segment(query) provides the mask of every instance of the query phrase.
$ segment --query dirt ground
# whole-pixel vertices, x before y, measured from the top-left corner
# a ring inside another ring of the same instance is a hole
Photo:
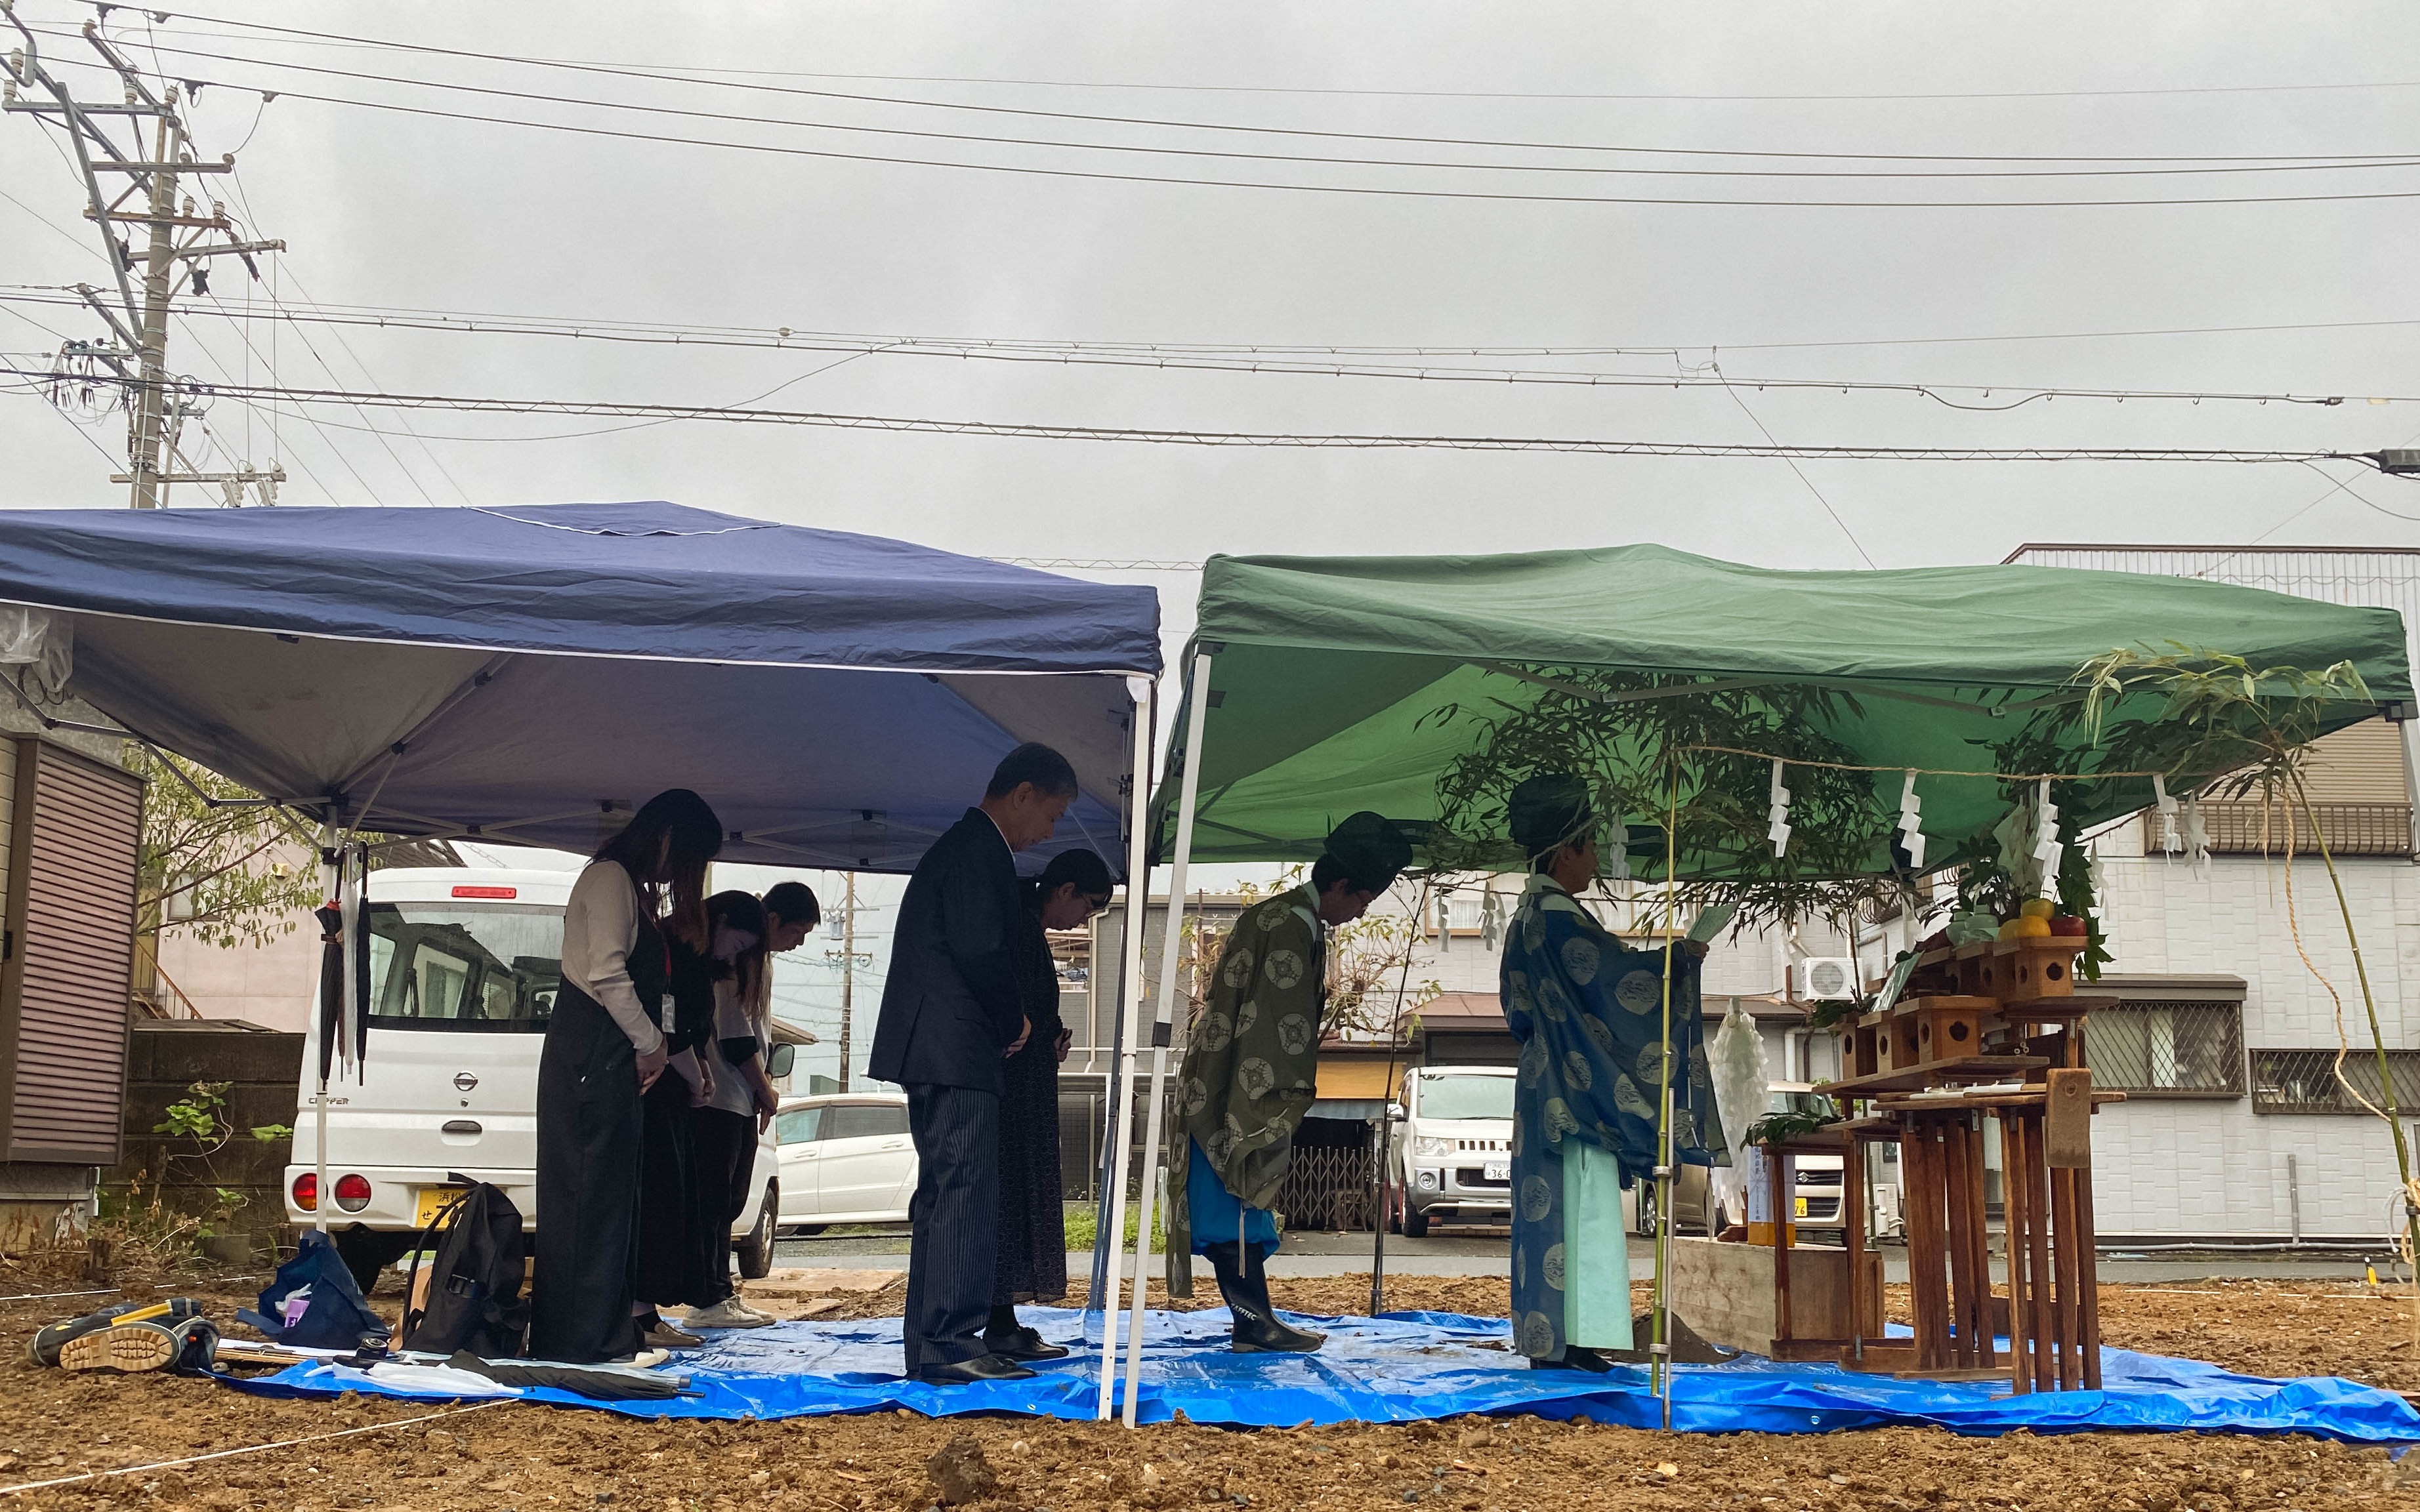
[[[362,1398],[277,1402],[174,1377],[72,1374],[31,1365],[23,1342],[39,1324],[111,1300],[98,1297],[0,1303],[0,1495],[29,1483],[276,1443],[282,1446],[20,1493],[16,1505],[70,1508],[340,1509],[644,1508],[651,1512],[922,1512],[942,1499],[927,1461],[954,1438],[970,1438],[994,1483],[972,1504],[992,1512],[1125,1512],[1189,1506],[1352,1512],[1418,1504],[1462,1512],[1541,1512],[1567,1507],[1737,1508],[1742,1512],[2235,1512],[2252,1508],[2420,1507],[2420,1456],[2406,1472],[2383,1453],[2302,1439],[2102,1434],[1966,1440],[1931,1429],[1894,1429],[1801,1437],[1677,1435],[1523,1418],[1240,1432],[1177,1424],[1145,1429],[1000,1418],[931,1420],[908,1413],[773,1423],[661,1423],[516,1404],[428,1407]],[[2241,1282],[2102,1289],[2104,1328],[2110,1343],[2198,1357],[2258,1374],[2335,1373],[2406,1391],[2419,1385],[2408,1301],[2341,1284]],[[1405,1277],[1389,1282],[1388,1306],[1501,1314],[1509,1301],[1503,1280]],[[1367,1276],[1275,1283],[1280,1304],[1315,1314],[1366,1309]],[[253,1288],[183,1287],[226,1319]],[[849,1315],[896,1312],[896,1289],[845,1304]],[[6,1293],[54,1288],[1,1272]]]

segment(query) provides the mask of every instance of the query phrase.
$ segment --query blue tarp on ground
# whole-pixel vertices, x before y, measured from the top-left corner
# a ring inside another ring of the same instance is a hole
[[[604,815],[675,784],[700,790],[735,833],[724,859],[903,872],[974,800],[1000,757],[1022,739],[1047,740],[1076,763],[1083,796],[1032,862],[1081,844],[1123,869],[1122,813],[1132,775],[1127,676],[1159,670],[1156,596],[1146,587],[1093,583],[878,537],[778,524],[654,501],[495,508],[0,511],[0,602],[51,609],[72,641],[69,690],[157,744],[318,816],[399,835],[460,833],[592,851]]]
[[[1726,1365],[1677,1367],[1672,1425],[1685,1431],[1821,1432],[1891,1425],[1931,1425],[1967,1435],[2115,1429],[2306,1434],[2374,1444],[2420,1443],[2420,1412],[2399,1396],[2331,1377],[2279,1381],[2233,1374],[2206,1364],[2105,1349],[2102,1391],[2009,1396],[2006,1383],[1906,1381],[1746,1356]],[[1226,1350],[1227,1314],[1218,1310],[1149,1314],[1139,1417],[1250,1427],[1514,1413],[1655,1427],[1660,1410],[1639,1368],[1602,1375],[1529,1369],[1511,1350],[1506,1321],[1432,1312],[1303,1320],[1330,1334],[1326,1348],[1310,1356],[1234,1355]],[[1087,1345],[1081,1311],[1025,1308],[1021,1315],[1052,1340],[1079,1348],[1030,1381],[941,1389],[901,1380],[897,1319],[790,1324],[718,1335],[706,1350],[680,1358],[697,1395],[668,1401],[598,1404],[553,1389],[522,1392],[528,1399],[569,1405],[605,1406],[632,1415],[767,1419],[906,1409],[934,1416],[985,1412],[1084,1420],[1094,1416],[1099,1317]],[[409,1396],[443,1395],[381,1386],[378,1374],[315,1363],[239,1385],[259,1393],[310,1396],[356,1391]]]

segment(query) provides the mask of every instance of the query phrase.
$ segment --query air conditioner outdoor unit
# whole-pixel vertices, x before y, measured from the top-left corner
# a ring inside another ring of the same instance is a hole
[[[1809,958],[1798,963],[1800,996],[1813,1001],[1839,1001],[1856,998],[1859,987],[1857,963],[1852,958]]]

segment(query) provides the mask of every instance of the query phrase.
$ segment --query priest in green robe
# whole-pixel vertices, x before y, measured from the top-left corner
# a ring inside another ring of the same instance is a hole
[[[1209,1261],[1233,1319],[1232,1346],[1236,1352],[1305,1352],[1318,1349],[1324,1336],[1282,1323],[1269,1302],[1264,1262],[1280,1242],[1272,1206],[1288,1172],[1295,1129],[1315,1098],[1316,1054],[1324,1026],[1328,933],[1359,918],[1411,860],[1412,847],[1392,823],[1364,810],[1336,825],[1306,885],[1269,897],[1242,913],[1221,949],[1206,1007],[1195,1026],[1174,1086],[1176,1116],[1168,1149],[1167,1280],[1171,1297],[1192,1296],[1191,1256],[1198,1254]]]
[[[1515,1347],[1538,1368],[1609,1369],[1605,1352],[1633,1349],[1629,1258],[1621,1209],[1621,1189],[1652,1177],[1658,1159],[1668,961],[1671,971],[1669,1014],[1673,1160],[1714,1165],[1723,1146],[1702,1041],[1699,977],[1704,945],[1684,940],[1673,950],[1628,949],[1576,900],[1599,876],[1597,825],[1585,781],[1569,774],[1543,774],[1522,781],[1511,795],[1508,825],[1533,867],[1504,942],[1499,991],[1508,1027],[1523,1046],[1514,1094],[1512,1311]]]

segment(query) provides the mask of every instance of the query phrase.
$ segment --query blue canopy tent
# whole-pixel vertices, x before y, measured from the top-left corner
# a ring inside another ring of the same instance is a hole
[[[1056,837],[1030,857],[1086,845],[1119,865],[1132,786],[1131,676],[1158,671],[1157,600],[1147,587],[1095,584],[882,539],[644,502],[495,509],[320,508],[226,511],[0,511],[0,600],[56,611],[71,638],[72,691],[161,748],[186,756],[325,824],[399,835],[481,838],[587,851],[654,791],[679,784],[704,793],[730,827],[726,859],[903,872],[962,811],[1000,757],[1023,739],[1046,739],[1075,762],[1082,793]]]
[[[522,842],[587,852],[662,787],[697,789],[725,821],[727,860],[905,872],[981,792],[996,762],[1022,740],[1043,739],[1071,758],[1080,790],[1055,836],[1023,860],[1082,845],[1128,876],[1141,868],[1140,802],[1148,787],[1151,684],[1160,666],[1156,597],[1148,587],[1096,584],[870,536],[787,526],[652,501],[499,508],[291,508],[231,511],[0,511],[0,602],[45,611],[50,671],[135,736],[234,779],[318,823],[326,855],[354,832]],[[1142,887],[1130,887],[1123,1000],[1140,997]],[[326,994],[322,1023],[341,1036],[360,994],[357,970]],[[13,677],[7,687],[46,719],[62,711]],[[331,881],[356,915],[359,867]]]

